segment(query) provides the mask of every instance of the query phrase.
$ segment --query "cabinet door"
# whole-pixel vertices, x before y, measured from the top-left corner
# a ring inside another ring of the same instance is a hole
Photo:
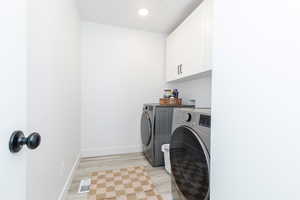
[[[168,36],[167,40],[166,65],[167,63],[166,70],[167,81],[170,81],[193,75],[210,70],[211,68],[211,50],[212,42],[211,37],[212,33],[211,29],[212,25],[212,0],[204,0],[186,20],[172,33]],[[179,73],[178,72],[178,66],[180,66]]]
[[[174,35],[170,35],[167,39],[166,46],[166,79],[167,81],[171,81],[177,78],[176,63],[175,59],[176,57],[175,52],[176,54],[175,48],[176,44],[174,43],[176,42],[175,37]]]
[[[176,33],[178,32],[173,32],[167,39],[166,58],[166,77],[167,81],[170,81],[175,80],[180,78],[181,76],[179,68],[181,57],[181,49],[179,37],[180,35]]]
[[[184,22],[181,27],[184,31],[185,35],[185,43],[186,45],[185,50],[186,54],[183,54],[182,60],[183,64],[182,69],[184,76],[188,76],[196,74],[207,71],[211,69],[211,48],[212,42],[211,37],[212,33],[211,28],[212,24],[211,15],[211,0],[204,0],[199,6]]]

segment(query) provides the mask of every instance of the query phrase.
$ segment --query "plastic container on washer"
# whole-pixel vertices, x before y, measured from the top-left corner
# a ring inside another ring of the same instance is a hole
[[[168,173],[171,174],[171,170],[170,159],[170,154],[169,149],[170,151],[170,145],[168,144],[163,144],[161,148],[161,149],[164,154],[164,156],[165,168]]]

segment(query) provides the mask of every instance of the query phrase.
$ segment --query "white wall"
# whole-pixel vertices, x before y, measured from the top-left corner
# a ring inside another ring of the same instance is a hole
[[[74,0],[28,0],[29,26],[29,49],[28,88],[28,133],[35,131],[39,132],[42,136],[42,142],[40,148],[34,151],[28,152],[27,175],[27,200],[54,200],[58,198],[77,157],[80,149],[80,69],[79,56],[80,26]]]
[[[300,67],[299,53],[300,49],[300,29],[298,25],[300,17],[300,5],[299,1],[288,0],[283,2],[267,0],[263,1],[255,0],[250,1],[244,0],[237,1],[233,0],[215,0],[215,35],[213,89],[213,114],[211,157],[212,159],[211,200],[265,200],[300,199],[299,186],[300,170],[300,128],[299,124],[300,106],[299,79]]]
[[[100,155],[141,151],[140,132],[139,127],[143,103],[157,102],[162,93],[164,81],[164,51],[165,37],[164,35],[97,24],[91,23],[83,23],[82,26],[82,89],[82,151],[84,156]]]
[[[168,83],[167,86],[169,88],[176,89],[174,88],[179,89],[179,94],[180,98],[183,98],[183,103],[189,104],[191,99],[196,100],[196,107],[200,107],[204,108],[211,107],[211,81],[212,77],[210,73],[208,75],[191,80],[186,80],[173,83]]]

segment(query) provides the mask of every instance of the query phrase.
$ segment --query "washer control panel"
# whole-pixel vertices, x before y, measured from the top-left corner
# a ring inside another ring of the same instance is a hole
[[[202,126],[210,128],[211,126],[211,116],[207,115],[203,115],[201,114],[200,116],[199,125]]]

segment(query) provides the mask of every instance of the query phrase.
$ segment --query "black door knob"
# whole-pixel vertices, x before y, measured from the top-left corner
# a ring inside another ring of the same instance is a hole
[[[23,132],[21,131],[14,131],[10,138],[9,144],[9,148],[10,152],[15,153],[19,152],[23,147],[23,145],[27,145],[28,148],[33,150],[34,149],[35,149],[40,145],[41,141],[41,136],[37,133],[32,133],[26,138]]]

